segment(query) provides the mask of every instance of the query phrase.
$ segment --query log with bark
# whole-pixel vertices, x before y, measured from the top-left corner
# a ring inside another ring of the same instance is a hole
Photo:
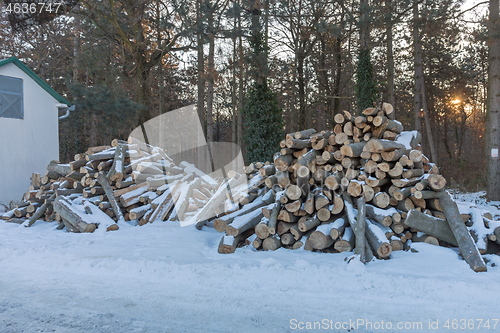
[[[464,259],[475,272],[482,272],[487,270],[486,264],[480,255],[479,251],[470,234],[463,222],[457,206],[448,193],[444,191],[444,194],[438,199],[441,206],[457,242],[462,256]]]

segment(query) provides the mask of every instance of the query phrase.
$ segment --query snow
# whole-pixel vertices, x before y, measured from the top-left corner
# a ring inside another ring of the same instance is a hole
[[[393,207],[391,207],[387,209],[382,209],[372,205],[368,205],[368,204],[366,205],[372,207],[374,212],[376,215],[387,216],[391,216],[396,213],[399,212]]]
[[[122,160],[117,159],[113,160],[115,161],[115,170],[119,171],[123,170],[123,164]],[[120,155],[121,155],[124,153],[122,152]]]
[[[104,155],[106,156],[111,153],[114,153],[116,149],[116,147],[112,147],[112,148],[107,149],[97,153],[92,154],[93,157],[99,157]]]
[[[180,205],[184,203],[186,200],[191,199],[187,197],[188,194],[196,183],[200,181],[198,180],[200,179],[196,178],[195,179],[190,182],[191,183],[183,184],[180,189],[180,194],[177,200],[176,201],[176,208],[179,209]]]
[[[128,182],[133,181],[133,178],[130,176],[128,177],[127,178],[122,181],[124,182]]]
[[[222,219],[227,220],[231,218],[238,217],[236,216],[241,215],[241,211],[244,210],[248,210],[253,208],[261,204],[262,204],[262,197],[258,197],[253,201],[243,206],[242,207],[239,211],[236,211],[230,214],[221,217]]]
[[[253,242],[257,239],[257,235],[255,234],[253,234],[253,235],[248,238],[247,237],[248,244],[253,244]]]
[[[138,159],[132,159],[131,161],[132,169],[135,170],[136,170],[137,166],[143,162],[147,162],[155,159],[160,157],[160,153],[155,153],[152,155],[148,155]],[[130,155],[130,150],[129,153]]]
[[[233,202],[229,199],[228,198],[225,202],[225,211],[227,212],[234,211],[238,210],[239,206],[239,204],[235,202]],[[202,202],[205,204],[206,204],[207,200],[199,200]]]
[[[368,221],[380,229],[384,234],[384,237],[388,233],[393,233],[392,229],[389,227],[387,227],[377,222],[367,218],[367,222]]]
[[[366,184],[365,181],[360,181],[356,179],[352,179],[350,182],[358,183],[360,185],[364,185]]]
[[[260,222],[259,223],[259,224],[262,223],[267,225],[269,221],[269,219],[264,216],[263,216]]]
[[[136,189],[126,193],[121,196],[124,200],[127,200],[131,198],[140,196],[141,195],[146,192],[147,192],[147,184]],[[137,200],[139,200],[138,197]]]
[[[218,187],[218,183],[210,176],[203,172],[197,168],[196,168],[194,164],[189,163],[185,161],[184,161],[179,164],[179,165],[184,168],[184,171],[189,174],[194,174],[201,178],[203,181],[210,185],[213,189],[217,189]]]
[[[167,197],[171,196],[171,193],[169,188],[167,188],[163,194],[159,196],[152,201],[152,205],[153,204],[157,206],[161,205],[167,198]]]
[[[366,268],[364,264],[360,261],[360,255],[356,254],[349,258],[346,268],[347,272],[353,273],[357,276],[361,276],[362,274],[366,272]]]
[[[417,231],[416,235],[417,237],[421,237],[425,235],[427,235],[423,232]]]
[[[337,219],[332,223],[332,228],[338,229],[344,225],[345,223],[345,219],[342,217]]]
[[[234,236],[230,236],[224,235],[223,238],[223,243],[224,245],[228,245],[231,246],[233,244],[234,240]]]
[[[333,223],[329,223],[327,224],[323,224],[317,227],[316,230],[322,233],[327,236],[330,235],[330,231],[333,227]]]
[[[262,214],[262,210],[258,209],[257,209],[253,211],[239,216],[235,218],[231,224],[231,226],[235,228],[236,229],[238,229],[242,227],[248,223],[248,222],[261,214]]]
[[[347,216],[349,220],[350,221],[351,221],[357,217],[357,209],[354,209],[354,208],[352,204],[345,201],[344,204],[345,204],[345,208],[347,212]],[[352,224],[351,222],[350,224]]]
[[[454,332],[444,327],[446,320],[474,319],[476,332],[491,332],[484,328],[477,329],[478,319],[497,319],[500,302],[500,257],[488,254],[488,273],[474,273],[454,249],[413,242],[412,247],[416,252],[394,251],[390,260],[376,260],[361,267],[355,260],[344,261],[353,256],[352,252],[336,254],[315,253],[303,250],[254,251],[252,245],[237,249],[235,254],[223,255],[217,253],[217,247],[223,235],[210,228],[181,228],[178,223],[152,223],[138,228],[122,222],[118,231],[83,234],[75,234],[56,229],[57,224],[39,221],[29,228],[11,223],[0,222],[0,325],[2,333],[32,332],[93,333],[166,332],[309,332],[314,330],[294,329],[294,324],[323,321],[338,323],[361,320],[387,324],[422,322],[423,329],[396,330],[392,329],[369,329],[362,325],[352,328],[350,332]],[[496,204],[483,202],[477,194],[469,197],[480,210],[488,210],[497,220],[500,213]],[[429,321],[439,323],[439,330],[428,330]],[[314,331],[348,332],[347,328]]]
[[[252,188],[250,187],[257,185],[263,178],[262,176],[258,175],[254,176],[248,183],[248,188]]]
[[[404,145],[406,149],[407,149],[411,150],[412,148],[410,144],[412,139],[418,135],[418,132],[416,131],[403,131],[396,137],[395,141]]]
[[[342,237],[343,240],[350,240],[353,235],[354,235],[353,232],[352,228],[349,226],[345,228],[344,233]]]
[[[384,232],[377,226],[369,220],[366,220],[366,222],[367,226],[380,241],[386,241],[387,239]]]
[[[141,197],[142,197],[149,200],[153,200],[158,197],[158,193],[157,195],[156,192],[147,192],[141,195]]]
[[[160,179],[165,181],[167,185],[168,184],[172,184],[172,183],[181,179],[184,177],[182,174],[179,174],[175,175],[169,175],[171,176],[165,175],[157,175],[153,177],[148,177],[148,179],[150,178],[154,180],[155,179]]]
[[[274,191],[267,191],[263,197],[263,201],[269,201],[269,199],[270,199],[273,192]]]
[[[473,225],[467,229],[474,231],[475,235],[477,235],[477,245],[479,249],[486,249],[487,247],[485,240],[486,235],[494,233],[494,229],[489,229],[485,227],[482,215],[480,210],[473,205],[465,203],[457,203],[459,210],[460,214],[470,214]]]
[[[151,209],[151,204],[146,204],[148,205],[139,206],[141,207],[134,208],[130,210],[130,213],[138,213],[146,211],[146,212]]]

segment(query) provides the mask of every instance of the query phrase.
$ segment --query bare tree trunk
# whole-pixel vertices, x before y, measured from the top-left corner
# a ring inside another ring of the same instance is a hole
[[[297,58],[297,70],[298,88],[299,110],[299,115],[298,124],[299,128],[307,128],[306,123],[307,119],[306,104],[305,98],[306,98],[305,86],[304,69],[304,56],[302,55],[300,49],[296,51],[300,53]]]
[[[150,108],[151,104],[151,96],[149,86],[149,70],[144,68],[145,63],[138,63],[137,77],[135,77],[135,81],[139,85],[138,90],[139,98],[138,96],[139,103],[144,106],[139,110],[138,124],[141,125],[143,124],[151,118],[151,112]],[[138,54],[135,58],[139,58]],[[141,52],[140,50],[136,52]]]
[[[445,150],[448,156],[448,158],[452,159],[453,157],[452,151],[450,148],[448,140],[448,118],[446,114],[444,117],[443,125],[444,127],[444,133],[442,134],[443,138],[443,142],[445,147]]]
[[[387,84],[387,101],[393,106],[395,106],[394,77],[394,66],[393,43],[393,35],[392,28],[393,30],[392,13],[392,5],[391,0],[386,0],[386,8],[388,12],[387,23],[387,72],[388,70],[387,79],[388,83]]]
[[[499,0],[490,0],[489,9],[490,14],[489,21],[489,58],[488,89],[486,123],[485,133],[486,159],[487,195],[488,199],[497,201],[500,200],[500,161],[498,155],[498,151],[500,147],[500,28],[499,5]]]
[[[421,132],[421,125],[420,112],[422,107],[421,104],[421,93],[420,76],[419,78],[420,72],[418,68],[422,66],[422,54],[419,33],[419,21],[418,0],[413,0],[413,36],[415,57],[414,59],[415,73],[414,78],[415,82],[414,101],[414,130]]]
[[[232,109],[232,134],[233,152],[232,157],[234,162],[236,156],[238,152],[237,140],[238,140],[237,130],[238,118],[238,109],[236,95],[236,91],[237,87],[236,83],[237,67],[237,47],[236,36],[234,33],[232,38],[233,48],[232,73],[231,93]],[[236,31],[237,27],[237,20],[235,15],[233,25],[233,30]],[[234,169],[236,166],[233,166]]]
[[[423,72],[423,66],[421,45],[419,33],[419,17],[418,2],[414,1],[413,5],[414,23],[413,30],[414,37],[415,59],[415,124],[415,128],[417,131],[421,131],[421,124],[419,114],[422,107],[426,130],[431,156],[432,162],[437,163],[437,155],[432,133],[428,112],[425,88],[425,82]]]
[[[320,52],[318,64],[319,68],[318,70],[319,90],[319,98],[321,114],[318,117],[316,129],[321,130],[334,126],[330,126],[333,120],[333,116],[332,111],[330,100],[331,100],[332,93],[330,89],[326,60],[326,48],[325,35],[321,33],[319,37],[320,41]],[[327,96],[326,98],[322,96]]]
[[[74,15],[74,27],[73,48],[73,82],[77,82],[78,80],[79,72],[78,63],[79,65],[80,43],[80,36],[79,38],[80,30],[80,19],[78,15]]]
[[[158,70],[158,107],[159,115],[163,114],[163,98],[164,80],[163,65],[162,60],[159,61]],[[161,45],[162,43],[161,32],[160,26],[161,16],[160,1],[157,1],[156,5],[157,35],[157,45]],[[160,131],[161,134],[164,131]],[[164,142],[161,139],[160,142]]]
[[[197,111],[204,137],[206,137],[206,116],[204,99],[205,101],[205,80],[204,57],[204,36],[202,20],[204,9],[202,4],[203,0],[197,0],[196,4],[197,16],[197,64]],[[197,147],[197,165],[205,165],[206,158],[205,151],[202,147]]]
[[[245,153],[243,143],[243,123],[242,114],[244,98],[244,57],[242,37],[241,16],[241,11],[238,14],[238,31],[239,35],[238,40],[238,58],[239,72],[238,70],[239,78],[239,85],[238,106],[237,129],[237,133],[238,145],[242,151],[243,157]],[[240,4],[239,0],[237,4]]]
[[[333,103],[333,114],[337,114],[340,113],[340,89],[342,69],[342,46],[341,37],[337,35],[334,46],[335,58],[335,77],[333,95],[335,97]]]
[[[360,49],[363,50],[368,50],[369,48],[370,34],[369,19],[367,11],[368,9],[368,0],[360,0],[360,15],[361,15],[359,24],[360,28]]]
[[[296,102],[297,92],[297,77],[298,57],[297,53],[298,47],[298,42],[296,37],[294,43],[294,64],[292,74],[292,95],[290,98],[290,105],[291,119],[290,124],[291,124],[290,128],[287,128],[287,132],[293,132],[302,129],[297,127],[299,116],[297,110]],[[290,32],[294,27],[292,21],[290,19]]]
[[[206,121],[204,105],[205,93],[204,63],[204,52],[203,48],[204,42],[202,27],[202,19],[203,13],[202,4],[202,0],[197,0],[197,17],[198,21],[197,44],[197,59],[198,81],[197,85],[198,89],[197,94],[198,99],[197,102],[197,109],[199,118],[204,132],[206,131]]]
[[[268,57],[269,59],[268,49],[269,43],[268,45],[269,39],[269,0],[265,0],[264,17],[265,38],[265,48],[266,46],[265,53],[265,66],[264,64],[266,76],[267,78],[268,72]]]
[[[421,71],[420,78],[421,82],[422,102],[424,117],[425,124],[428,140],[429,145],[431,153],[431,158],[432,162],[436,163],[438,162],[437,157],[436,147],[434,143],[433,134],[432,136],[432,131],[428,114],[427,102],[426,101],[425,82],[424,77],[422,72]]]
[[[90,132],[89,130],[90,136],[90,146],[94,147],[99,145],[99,139],[98,141],[99,136],[98,129],[97,131],[98,118],[96,114],[92,114],[92,115],[90,118]]]
[[[340,91],[342,72],[342,32],[338,32],[340,33],[335,37],[334,47],[335,61],[335,75],[333,91],[333,96],[335,97],[333,100],[333,112],[332,116],[336,114],[340,113],[340,98],[341,91]],[[344,2],[345,1],[341,0],[338,2],[342,4],[342,12],[340,18],[342,30],[344,27],[344,18],[345,14],[344,9]]]
[[[213,108],[214,90],[215,68],[214,62],[215,50],[215,44],[214,17],[214,11],[213,4],[210,4],[208,22],[208,30],[209,44],[208,65],[207,104],[207,134],[206,138],[208,143],[213,142],[213,131],[214,133],[213,124]]]

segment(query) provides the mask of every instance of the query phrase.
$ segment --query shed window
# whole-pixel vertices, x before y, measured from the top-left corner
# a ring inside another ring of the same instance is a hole
[[[23,80],[18,78],[11,77],[0,75],[0,117],[9,118],[22,119],[24,118],[23,101]]]

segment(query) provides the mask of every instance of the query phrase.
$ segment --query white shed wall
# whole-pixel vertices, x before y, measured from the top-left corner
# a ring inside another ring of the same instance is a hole
[[[21,201],[23,193],[27,191],[30,183],[30,178],[33,172],[43,174],[50,160],[59,160],[58,119],[57,101],[12,62],[0,67],[0,75],[15,77],[23,79],[23,85],[24,119],[13,119],[0,117],[0,201],[5,202],[12,200]]]

